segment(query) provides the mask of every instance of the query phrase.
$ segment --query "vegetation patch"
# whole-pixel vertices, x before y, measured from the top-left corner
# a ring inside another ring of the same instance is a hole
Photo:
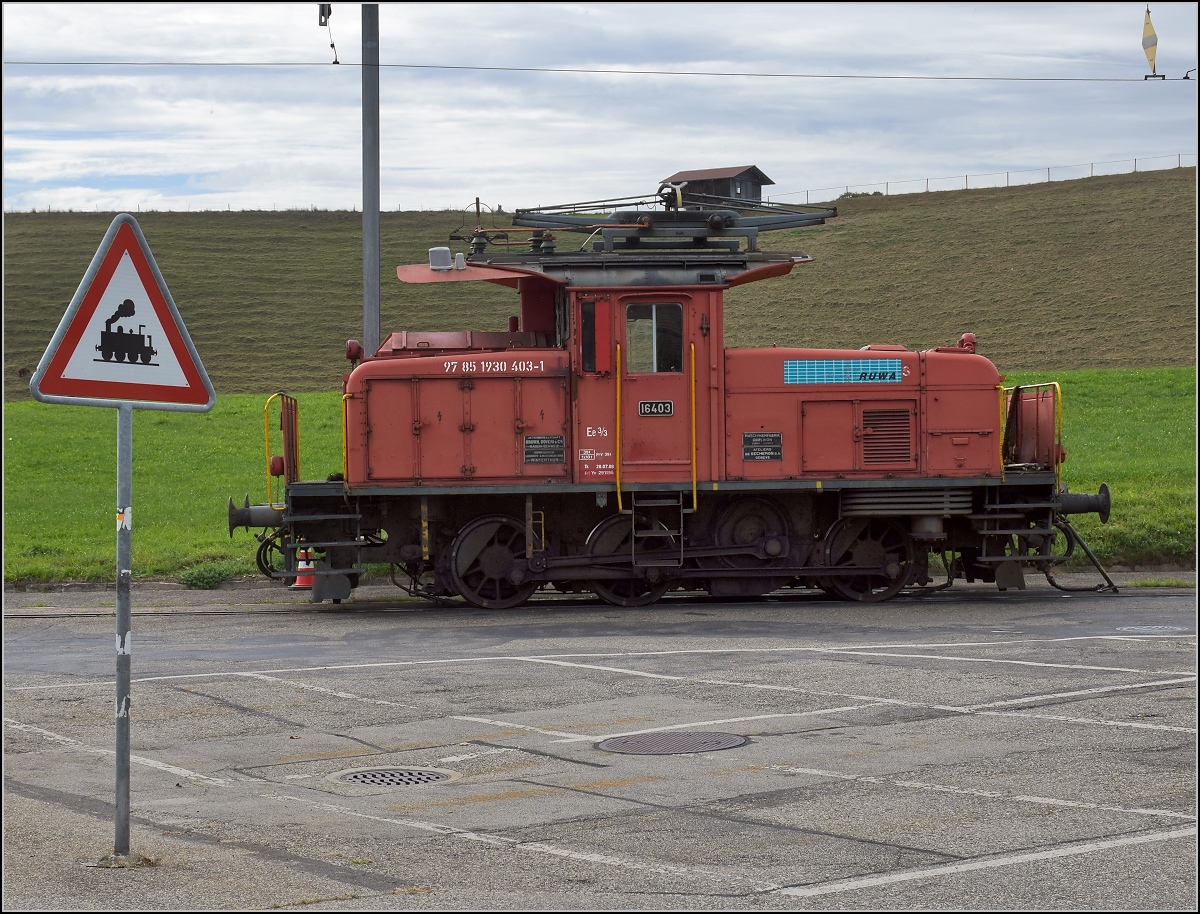
[[[1166,577],[1159,578],[1148,578],[1132,581],[1122,584],[1122,587],[1131,588],[1191,588],[1195,587],[1195,582],[1180,578]]]
[[[244,564],[234,560],[225,560],[192,567],[184,570],[179,576],[179,582],[191,589],[209,590],[218,588],[222,584],[244,573]]]

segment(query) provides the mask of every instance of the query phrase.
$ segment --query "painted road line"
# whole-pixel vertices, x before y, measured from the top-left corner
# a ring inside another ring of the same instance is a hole
[[[1102,726],[1113,728],[1124,728],[1196,734],[1198,728],[1158,724],[1149,724],[1136,721],[1118,721],[1090,718],[1041,714],[1009,710],[995,711],[974,711],[966,713],[983,716],[1016,717],[1076,724]]]
[[[452,715],[449,719],[468,722],[480,723],[512,729],[535,732],[550,736],[576,738],[577,734],[568,733],[561,731],[545,729],[528,725],[479,717]]]
[[[684,724],[667,725],[639,730],[593,736],[576,736],[571,738],[554,740],[554,743],[587,742],[599,741],[619,737],[700,728],[762,720],[823,715],[852,711],[877,705],[866,704],[814,710],[802,712],[792,712],[758,715],[691,722]]]
[[[1011,714],[1033,719],[1177,732],[1195,732],[1192,728],[1124,721],[1110,721],[1013,711],[1009,712],[963,706],[941,705],[883,697],[763,683],[758,683],[659,673],[623,667],[569,661],[555,656],[537,656],[450,658],[434,661],[401,661],[263,671],[250,674],[242,671],[146,677],[136,680],[140,683],[159,681],[253,675],[270,678],[270,673],[374,669],[443,664],[514,662],[545,664],[677,682],[766,691],[775,691],[886,704],[922,710],[941,710],[954,713]],[[762,649],[718,649],[699,651],[637,652],[597,655],[569,655],[637,658],[676,655],[708,656],[733,653],[777,654],[781,649],[766,648]],[[843,655],[857,653],[869,656],[882,656],[876,653],[801,648],[796,650]],[[1013,701],[1027,703],[1042,700],[1042,696],[1027,696]],[[368,699],[342,692],[342,695],[369,702],[387,703],[380,699]],[[1067,669],[1114,670],[1108,667],[1101,668],[1066,665]],[[1146,688],[1151,684],[1140,683],[1113,688]],[[298,687],[322,690],[320,686],[307,686],[297,683]],[[1096,640],[1092,638],[1052,639],[1053,640]],[[978,662],[1016,662],[1012,661],[993,661],[983,658]],[[36,690],[44,687],[23,687],[22,690]],[[1173,674],[1194,677],[1192,672]],[[539,728],[508,724],[524,729]],[[1067,693],[1048,693],[1048,697]],[[560,734],[571,738],[576,734]]]
[[[280,678],[260,673],[246,672],[236,673],[236,675],[268,682],[281,684],[304,690],[327,694],[336,697],[391,707],[398,707],[415,710],[417,706],[379,699],[368,698],[351,693],[333,690],[325,687]]]
[[[807,886],[783,888],[775,893],[794,897],[809,897],[881,887],[909,881],[934,879],[966,873],[1086,854],[1133,845],[1173,840],[1197,835],[1197,826],[1081,844],[1069,844],[1041,851],[1029,852],[920,869],[902,871],[874,876],[841,880]]]
[[[647,862],[605,854],[576,850],[542,842],[524,842],[518,839],[420,820],[395,818],[363,813],[331,803],[313,801],[289,795],[264,794],[262,798],[276,801],[299,803],[313,808],[336,812],[343,815],[386,824],[390,824],[515,850],[543,854],[620,869],[646,872],[695,880],[699,878],[726,884],[731,881],[749,883],[752,891],[767,892],[781,889],[779,885],[750,877],[708,871],[692,867]]]
[[[825,697],[840,697],[875,704],[892,704],[906,707],[927,708],[928,704],[874,696],[859,695],[768,683],[745,682],[672,674],[662,674],[626,668],[533,657],[512,659],[538,663],[549,663],[560,666],[614,673],[642,678],[667,680],[691,684],[709,685],[766,691],[774,691]]]
[[[1135,815],[1172,818],[1195,821],[1196,815],[1168,810],[1124,807],[1032,795],[1017,795],[996,791],[987,791],[886,777],[859,775],[805,767],[781,765],[772,765],[765,769],[791,773],[812,775],[847,781],[851,781],[981,798],[1002,800],[1028,804],[1106,811]]]
[[[1060,715],[1037,714],[1032,712],[982,710],[976,711],[960,707],[925,703],[849,693],[807,689],[801,687],[751,683],[644,672],[629,668],[565,662],[560,660],[548,661],[544,658],[518,658],[540,663],[552,662],[556,665],[582,668],[653,679],[664,679],[693,684],[711,685],[770,691],[783,691],[816,696],[844,698],[864,702],[868,705],[885,704],[921,710],[938,710],[961,714],[975,714],[995,716],[1020,716],[1025,718],[1084,724],[1093,724],[1119,728],[1159,730],[1174,732],[1196,732],[1194,728],[1185,728],[1162,724],[1149,724],[1125,721],[1108,721],[1085,718],[1073,718]],[[1022,701],[1036,701],[1048,696],[1029,696]],[[574,737],[575,741],[584,737]]]
[[[973,657],[958,655],[916,654],[878,651],[858,649],[822,649],[819,653],[835,655],[852,655],[906,659],[919,659],[954,662],[1023,666],[1028,667],[1103,672],[1131,673],[1145,675],[1167,675],[1176,676],[1197,675],[1191,670],[1177,670],[1153,671],[1136,668],[1130,668],[1064,663],[1056,663],[983,657]]]
[[[98,755],[115,756],[115,750],[90,746],[71,738],[5,717],[4,724],[12,729],[34,734],[73,750]],[[130,762],[167,773],[175,776],[216,786],[228,786],[230,781],[224,779],[211,777],[186,769],[136,755],[130,755]]]
[[[504,747],[502,748],[494,748],[453,756],[437,759],[438,763],[455,763],[473,759],[484,756],[515,751],[522,751],[514,747]]]
[[[1148,682],[1088,688],[1069,692],[1052,693],[974,705],[950,707],[947,709],[966,712],[993,709],[1044,700],[1056,700],[1111,693],[1121,691],[1164,686],[1196,684],[1196,677],[1179,679],[1159,680]]]
[[[300,673],[514,661],[543,662],[645,657],[804,653],[831,654],[852,654],[859,651],[869,656],[885,656],[878,651],[905,648],[954,648],[1035,645],[1098,640],[1121,641],[1126,639],[1106,635],[1057,638],[953,643],[913,643],[866,645],[853,649],[826,648],[801,646],[769,648],[751,648],[683,649],[651,651],[554,654],[534,656],[488,655],[426,660],[384,661],[302,667],[271,668],[255,671],[261,674],[295,674]],[[244,674],[237,671],[217,671],[147,676],[134,679],[137,683],[236,676]],[[1063,665],[1069,669],[1120,671],[1154,675],[1197,676],[1194,670],[1148,670],[1078,665]],[[33,691],[46,689],[112,686],[111,680],[97,682],[52,684],[10,687],[15,691]],[[1195,635],[1163,635],[1138,638],[1138,642],[1191,638]],[[1007,661],[990,658],[956,658],[976,662],[1022,662],[1040,666],[1032,661]]]

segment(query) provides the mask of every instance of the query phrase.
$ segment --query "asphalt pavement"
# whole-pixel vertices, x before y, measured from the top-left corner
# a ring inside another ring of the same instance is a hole
[[[1059,575],[1066,592],[1031,577],[1024,592],[973,584],[869,606],[787,594],[749,604],[671,600],[653,608],[624,609],[553,595],[508,612],[437,606],[408,598],[391,585],[364,585],[345,604],[312,607],[305,592],[269,584],[201,590],[135,583],[131,855],[113,858],[113,590],[104,587],[4,593],[4,910],[1191,910],[1195,894],[1195,572],[1112,573],[1118,594],[1088,592],[1096,576]],[[621,740],[715,735],[742,741],[669,754],[611,751]],[[404,785],[346,780],[365,770],[445,779]]]

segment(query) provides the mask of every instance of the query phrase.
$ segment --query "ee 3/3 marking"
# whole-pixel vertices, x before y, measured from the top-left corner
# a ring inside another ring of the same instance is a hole
[[[444,372],[449,373],[464,373],[497,372],[513,371],[544,372],[545,368],[544,360],[472,360],[462,361],[444,361]]]

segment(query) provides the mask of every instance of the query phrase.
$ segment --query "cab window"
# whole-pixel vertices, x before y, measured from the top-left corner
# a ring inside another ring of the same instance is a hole
[[[683,372],[683,334],[682,307],[679,303],[627,304],[626,311],[626,337],[627,351],[625,368],[627,373]]]

